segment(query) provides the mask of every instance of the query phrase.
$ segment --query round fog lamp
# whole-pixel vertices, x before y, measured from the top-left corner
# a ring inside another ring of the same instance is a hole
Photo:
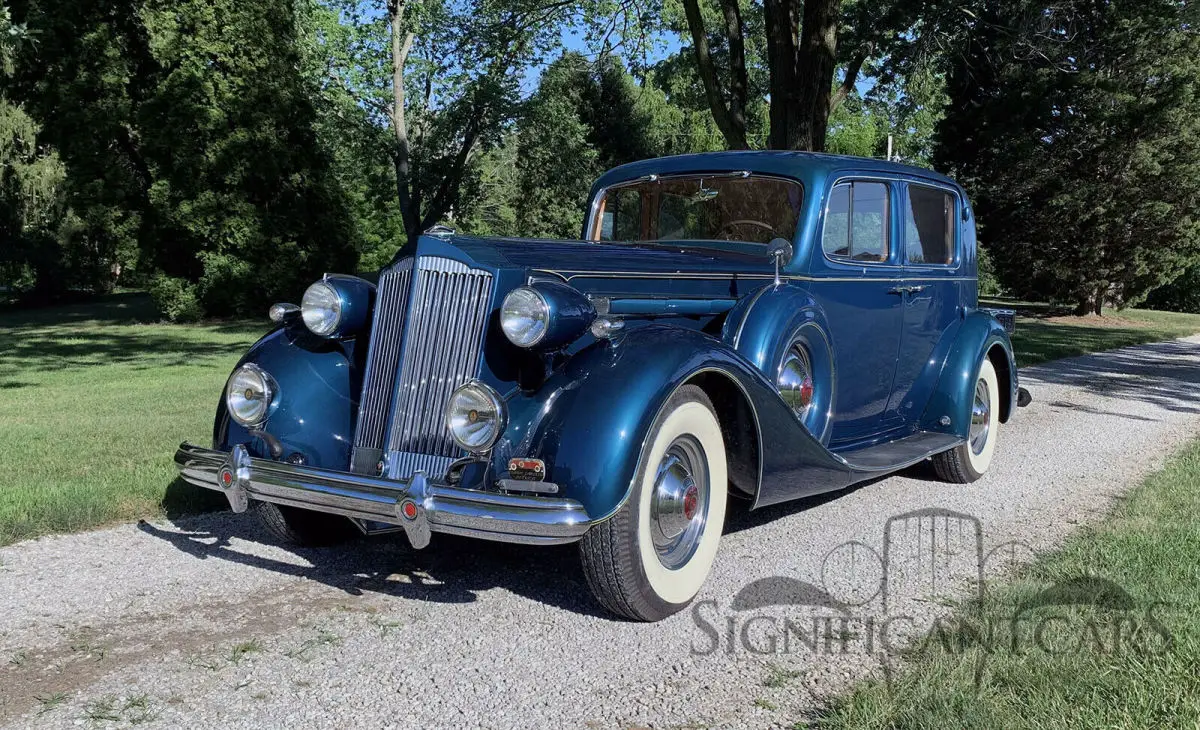
[[[471,381],[457,388],[451,395],[445,411],[446,423],[454,441],[462,448],[470,453],[482,453],[490,449],[498,439],[505,426],[504,402],[496,391],[480,381]]]
[[[244,426],[251,427],[259,425],[265,421],[275,393],[274,381],[268,373],[255,364],[246,364],[236,369],[229,379],[226,390],[226,403],[230,416],[236,421]]]

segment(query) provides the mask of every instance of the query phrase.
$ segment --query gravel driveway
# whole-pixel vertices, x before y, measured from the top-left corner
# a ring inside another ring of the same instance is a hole
[[[272,545],[251,515],[221,514],[42,539],[0,549],[0,724],[16,727],[121,726],[145,722],[160,727],[718,727],[788,726],[853,680],[879,668],[879,645],[867,646],[860,631],[837,629],[837,616],[909,615],[917,624],[947,610],[937,596],[972,590],[973,554],[988,577],[1004,569],[1008,560],[1050,546],[1079,523],[1100,518],[1119,494],[1200,429],[1200,336],[1062,361],[1021,371],[1035,401],[1002,429],[996,458],[986,478],[967,487],[924,480],[918,470],[830,497],[730,516],[713,573],[694,608],[654,626],[618,622],[598,612],[580,575],[574,548],[526,548],[435,537],[430,549],[414,553],[399,536],[380,536],[335,549],[293,550]]]

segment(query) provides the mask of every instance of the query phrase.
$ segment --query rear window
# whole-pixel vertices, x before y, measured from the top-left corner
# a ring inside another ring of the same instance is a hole
[[[906,258],[909,263],[932,264],[944,265],[954,263],[955,197],[944,190],[909,184],[905,224]]]
[[[687,176],[658,178],[609,188],[600,199],[592,229],[592,240],[609,241],[637,241],[710,240],[735,241],[765,244],[776,238],[794,240],[802,199],[802,189],[798,182],[739,173],[735,175]]]

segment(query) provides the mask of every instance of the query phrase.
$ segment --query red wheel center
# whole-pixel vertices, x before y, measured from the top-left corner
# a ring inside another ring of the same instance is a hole
[[[810,404],[814,393],[814,386],[811,378],[807,378],[801,383],[799,394],[801,405],[806,407]]]
[[[698,490],[695,485],[690,485],[684,495],[683,502],[683,510],[685,518],[689,521],[695,517],[699,507],[699,499]]]

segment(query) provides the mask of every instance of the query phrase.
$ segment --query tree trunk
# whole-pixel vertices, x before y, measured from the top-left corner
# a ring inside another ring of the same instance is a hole
[[[796,125],[799,109],[797,96],[796,37],[797,18],[792,0],[764,0],[764,12],[770,97],[769,116],[770,127],[768,145],[772,149],[790,149],[790,130]]]
[[[414,245],[421,231],[420,199],[411,194],[411,155],[405,111],[405,97],[404,74],[406,61],[413,42],[413,34],[405,29],[405,0],[388,0],[388,10],[391,34],[393,105],[391,117],[396,143],[393,159],[396,178],[397,198],[405,228],[408,247]]]
[[[805,0],[803,7],[803,16],[799,46],[797,50],[796,73],[797,88],[796,93],[796,125],[788,130],[788,148],[793,149],[820,151],[825,149],[826,131],[830,109],[831,89],[835,73],[840,9],[840,0]]]
[[[735,0],[724,3],[725,31],[729,43],[734,80],[731,85],[732,103],[727,107],[707,40],[707,34],[697,0],[683,0],[686,18],[693,43],[693,51],[697,68],[714,121],[730,149],[748,149],[745,131],[746,75],[744,61],[744,45],[739,10]]]

